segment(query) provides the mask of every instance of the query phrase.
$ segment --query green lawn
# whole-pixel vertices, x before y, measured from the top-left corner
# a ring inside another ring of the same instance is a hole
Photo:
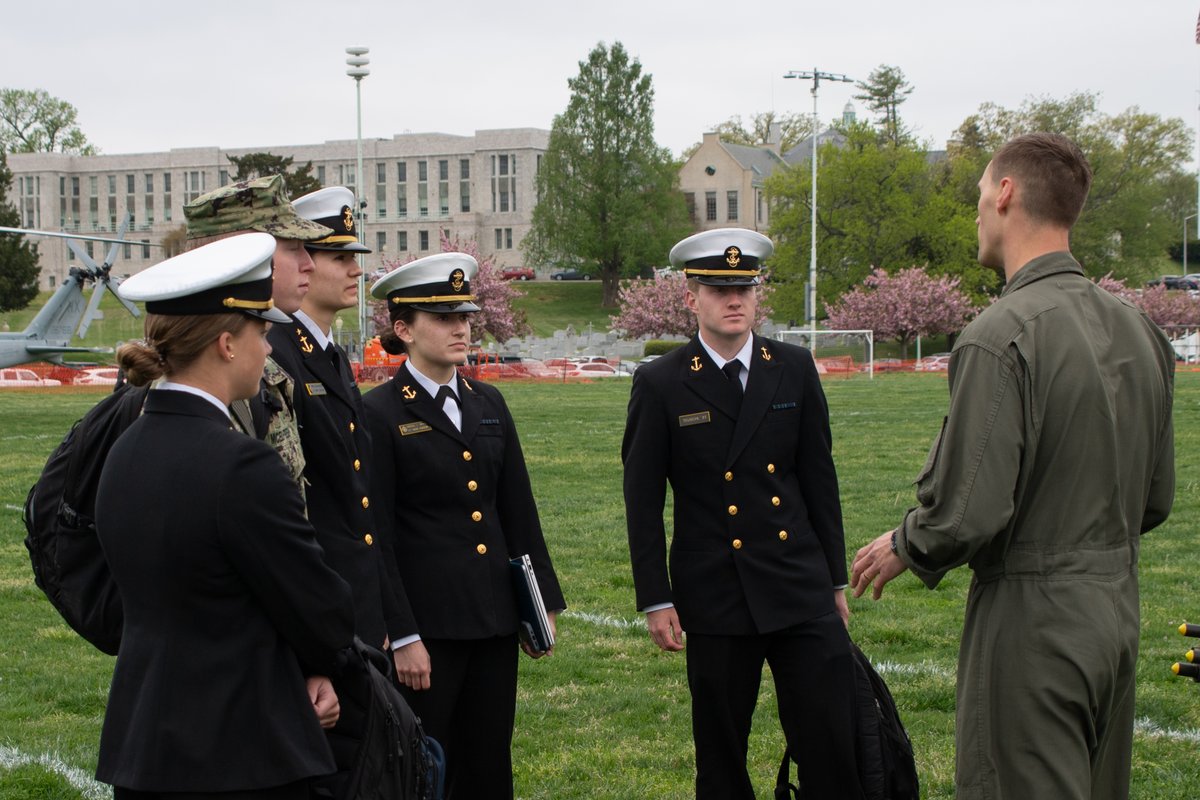
[[[606,331],[610,328],[609,316],[616,313],[616,309],[605,309],[601,307],[602,285],[598,279],[589,281],[556,281],[540,280],[530,282],[514,282],[514,286],[527,294],[513,302],[513,309],[524,312],[535,336],[542,337],[552,336],[556,330],[565,330],[569,324],[579,333],[586,332],[590,323],[596,331]]]
[[[523,658],[514,754],[518,798],[691,798],[692,760],[684,659],[653,648],[635,611],[624,529],[619,450],[629,383],[599,382],[588,385],[509,384],[502,387],[517,420],[549,544],[571,608],[560,621],[557,654],[538,662]],[[99,797],[87,780],[66,778],[36,760],[53,757],[89,776],[93,768],[112,660],[92,650],[65,627],[31,581],[18,509],[32,480],[70,423],[101,395],[61,390],[38,393],[22,390],[0,391],[0,497],[0,800]],[[1178,495],[1171,520],[1146,538],[1142,551],[1142,630],[1133,798],[1167,798],[1191,795],[1200,777],[1200,688],[1168,672],[1188,647],[1174,629],[1184,619],[1200,620],[1194,531],[1200,520],[1200,373],[1178,377],[1176,408]],[[882,601],[852,600],[852,634],[888,680],[916,748],[925,798],[952,798],[954,673],[968,573],[959,569],[932,592],[907,575],[891,585]],[[913,501],[911,483],[946,407],[945,376],[894,374],[827,382],[850,553],[892,525]],[[782,747],[770,681],[765,680],[751,740],[751,769],[760,798],[768,798]]]

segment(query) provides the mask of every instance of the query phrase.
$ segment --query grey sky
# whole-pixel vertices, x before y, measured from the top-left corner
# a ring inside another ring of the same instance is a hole
[[[982,3],[965,0],[806,2],[779,0],[736,2],[641,0],[490,2],[471,0],[436,2],[221,0],[197,3],[98,0],[88,3],[6,3],[0,34],[0,86],[44,89],[78,107],[82,130],[105,153],[128,153],[196,146],[249,147],[311,143],[355,137],[355,92],[344,63],[346,45],[370,46],[371,75],[363,81],[363,133],[366,138],[427,130],[466,135],[483,128],[548,127],[569,99],[568,81],[595,43],[621,41],[654,78],[657,141],[677,154],[719,121],[760,111],[811,112],[810,82],[781,79],[785,71],[819,69],[861,79],[883,62],[901,68],[916,89],[900,111],[908,124],[937,147],[985,100],[1013,108],[1030,94],[1061,98],[1076,90],[1099,91],[1103,111],[1117,113],[1132,105],[1197,126],[1200,83],[1200,47],[1193,42],[1198,5],[1154,0],[1140,2],[1040,0]],[[851,84],[824,83],[819,109],[823,120],[836,116],[855,92]]]

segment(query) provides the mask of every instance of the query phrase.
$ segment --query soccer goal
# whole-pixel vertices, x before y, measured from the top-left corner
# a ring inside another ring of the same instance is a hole
[[[873,378],[874,367],[873,334],[872,330],[827,330],[795,329],[778,331],[772,336],[777,340],[806,347],[812,352],[820,374],[839,375],[865,374]]]

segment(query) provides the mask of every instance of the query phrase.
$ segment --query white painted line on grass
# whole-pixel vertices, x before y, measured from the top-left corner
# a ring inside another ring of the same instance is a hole
[[[112,800],[112,791],[110,787],[95,780],[82,770],[67,764],[57,757],[47,754],[31,755],[12,748],[0,746],[0,769],[11,769],[26,765],[37,765],[62,777],[83,795],[86,800]]]
[[[577,619],[597,625],[620,629],[639,629],[644,628],[645,624],[643,619],[631,620],[605,614],[597,614],[572,610],[569,609],[563,612],[563,616]]]
[[[1194,729],[1181,730],[1165,729],[1146,717],[1136,719],[1134,727],[1135,733],[1151,738],[1163,738],[1178,741],[1184,741],[1200,745],[1200,730]]]
[[[7,510],[17,512],[23,512],[23,507],[12,504],[6,503],[4,507]]]

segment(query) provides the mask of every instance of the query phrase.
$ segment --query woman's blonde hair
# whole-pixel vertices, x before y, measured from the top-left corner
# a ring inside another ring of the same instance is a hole
[[[125,343],[117,351],[117,363],[124,371],[129,382],[136,386],[142,386],[164,375],[168,378],[191,365],[210,344],[225,332],[237,335],[250,321],[250,317],[240,313],[204,315],[168,315],[148,313],[145,320],[143,340]]]

